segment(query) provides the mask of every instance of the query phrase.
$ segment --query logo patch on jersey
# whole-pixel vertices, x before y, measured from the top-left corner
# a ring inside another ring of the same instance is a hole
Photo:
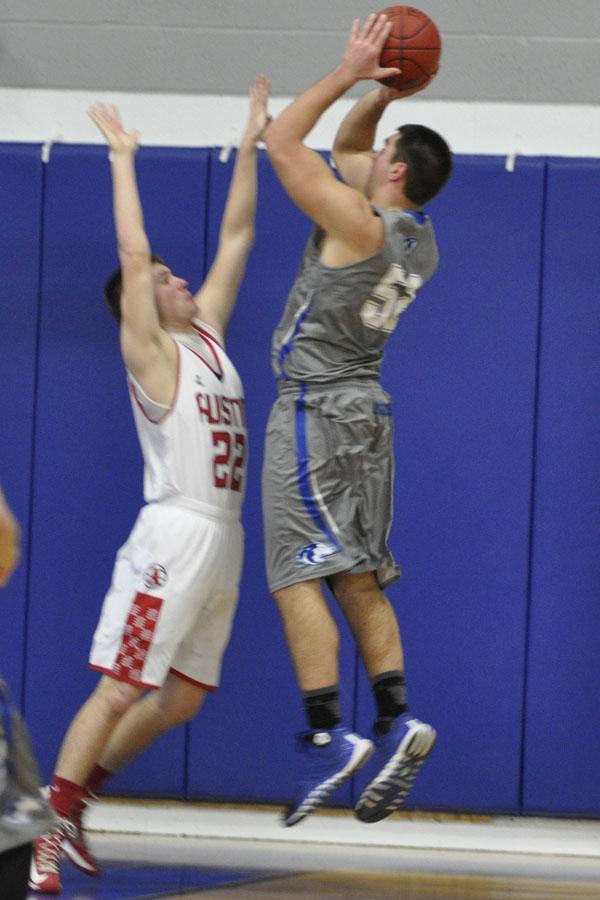
[[[404,246],[406,255],[410,254],[417,244],[417,238],[410,236],[404,236]]]
[[[307,545],[300,550],[295,558],[300,562],[307,565],[316,566],[320,565],[333,555],[338,552],[339,548],[330,543],[322,542],[314,542]]]
[[[149,589],[162,587],[166,583],[168,578],[166,570],[162,565],[156,564],[151,564],[145,571],[143,577],[144,585]]]
[[[373,411],[375,415],[384,416],[393,416],[393,411],[391,402],[386,403],[380,402],[373,402]]]

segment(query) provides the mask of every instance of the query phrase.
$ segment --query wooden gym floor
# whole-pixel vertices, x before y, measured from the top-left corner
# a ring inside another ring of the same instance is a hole
[[[346,812],[325,811],[291,829],[280,828],[276,809],[209,807],[190,804],[132,804],[100,803],[89,824],[100,830],[90,833],[91,843],[104,868],[102,877],[90,879],[65,862],[63,869],[63,900],[169,900],[198,898],[287,900],[291,897],[336,900],[422,900],[433,898],[460,900],[559,900],[600,898],[600,822],[398,814],[375,826],[361,826]]]

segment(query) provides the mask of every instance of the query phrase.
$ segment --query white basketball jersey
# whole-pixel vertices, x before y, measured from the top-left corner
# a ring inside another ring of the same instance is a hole
[[[178,348],[178,374],[175,398],[171,406],[162,406],[149,399],[129,373],[129,380],[134,417],[144,460],[144,499],[149,502],[180,498],[184,502],[203,504],[229,513],[240,512],[245,488],[247,441],[245,406],[241,380],[233,364],[226,354],[216,331],[196,320],[193,334],[171,334]]]

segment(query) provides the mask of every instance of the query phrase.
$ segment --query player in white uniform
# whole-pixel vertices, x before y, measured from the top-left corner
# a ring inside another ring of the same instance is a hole
[[[242,530],[240,516],[244,487],[247,440],[243,392],[239,376],[224,350],[223,338],[253,241],[257,185],[256,146],[267,123],[268,80],[261,75],[251,87],[249,119],[238,153],[222,223],[217,254],[206,280],[196,295],[152,252],[145,232],[134,164],[139,134],[124,131],[117,109],[97,103],[89,113],[105,137],[111,152],[115,221],[121,267],[106,285],[106,299],[120,326],[121,349],[127,371],[136,426],[144,458],[144,505],[128,540],[118,553],[112,580],[93,641],[89,664],[103,674],[97,688],[75,716],[62,744],[50,790],[51,803],[59,817],[59,825],[36,842],[30,878],[31,889],[47,893],[60,892],[59,859],[62,851],[87,874],[98,874],[99,866],[87,847],[81,827],[82,811],[100,785],[165,731],[196,716],[207,692],[218,687],[223,652],[227,643],[236,606],[242,559]]]

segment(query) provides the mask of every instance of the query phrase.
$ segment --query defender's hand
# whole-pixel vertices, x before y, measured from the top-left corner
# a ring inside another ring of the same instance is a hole
[[[267,110],[270,90],[270,80],[264,75],[259,75],[252,84],[249,91],[250,105],[249,117],[244,134],[244,139],[256,143],[262,138],[264,131],[271,119]]]
[[[89,116],[99,129],[105,138],[112,152],[116,154],[129,153],[135,153],[139,145],[139,131],[126,132],[122,125],[119,112],[116,106],[98,102],[89,109]]]

